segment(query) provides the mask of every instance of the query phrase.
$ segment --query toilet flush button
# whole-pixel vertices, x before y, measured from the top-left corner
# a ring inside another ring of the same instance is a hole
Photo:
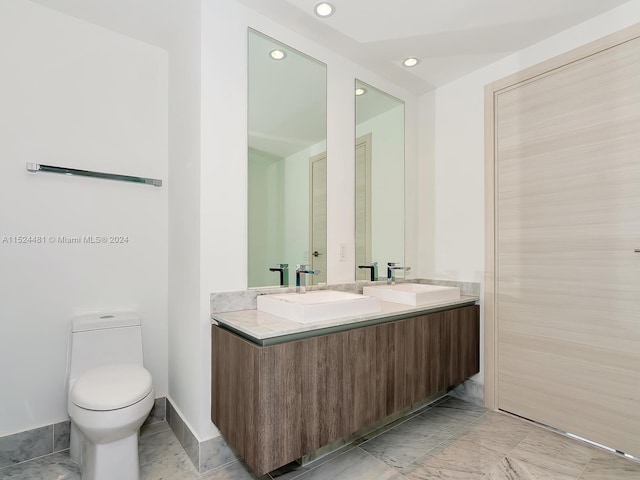
[[[72,402],[82,408],[99,411],[114,410],[130,406],[146,397],[152,389],[152,379],[150,373],[141,366],[130,364],[124,364],[96,368],[85,373],[76,381],[70,393]]]

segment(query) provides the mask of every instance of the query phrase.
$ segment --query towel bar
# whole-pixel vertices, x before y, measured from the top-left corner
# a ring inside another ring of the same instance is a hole
[[[71,175],[75,175],[89,177],[138,183],[146,184],[158,187],[162,187],[162,180],[149,178],[132,176],[99,172],[77,169],[62,167],[32,163],[26,163],[26,169],[32,173],[37,173],[38,171]]]

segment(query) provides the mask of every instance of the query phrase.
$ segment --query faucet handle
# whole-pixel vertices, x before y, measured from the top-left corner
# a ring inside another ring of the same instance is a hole
[[[387,263],[389,271],[390,270],[397,270],[410,271],[411,269],[411,267],[407,266],[403,266],[396,262],[389,262]]]
[[[311,269],[310,270],[309,265],[302,264],[298,264],[296,270],[297,273],[304,273],[313,275],[317,275],[321,273],[321,271],[316,269]]]
[[[390,284],[394,284],[395,282],[395,270],[401,270],[405,272],[410,271],[411,267],[406,266],[402,266],[395,262],[388,262],[387,265],[388,265],[387,270],[387,283]]]

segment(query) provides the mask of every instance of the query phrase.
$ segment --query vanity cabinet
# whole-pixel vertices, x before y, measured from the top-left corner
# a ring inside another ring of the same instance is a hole
[[[221,431],[228,443],[238,452],[257,475],[261,475],[301,457],[447,388],[458,384],[479,371],[479,308],[476,304],[375,325],[268,346],[260,346],[218,326],[212,326],[212,420]]]

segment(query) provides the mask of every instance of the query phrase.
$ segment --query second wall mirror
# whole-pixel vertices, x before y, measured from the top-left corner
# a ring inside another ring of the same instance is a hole
[[[376,261],[380,279],[386,276],[386,267],[388,262],[402,263],[404,259],[404,166],[405,144],[405,115],[404,102],[357,79],[355,85],[356,125],[356,186],[355,226],[356,240],[356,280],[371,280],[374,269],[370,265]]]
[[[326,283],[326,233],[327,229],[326,190],[326,65],[290,47],[249,28],[248,42],[248,288],[294,284],[296,264],[304,264],[322,273],[307,277],[307,284]]]

